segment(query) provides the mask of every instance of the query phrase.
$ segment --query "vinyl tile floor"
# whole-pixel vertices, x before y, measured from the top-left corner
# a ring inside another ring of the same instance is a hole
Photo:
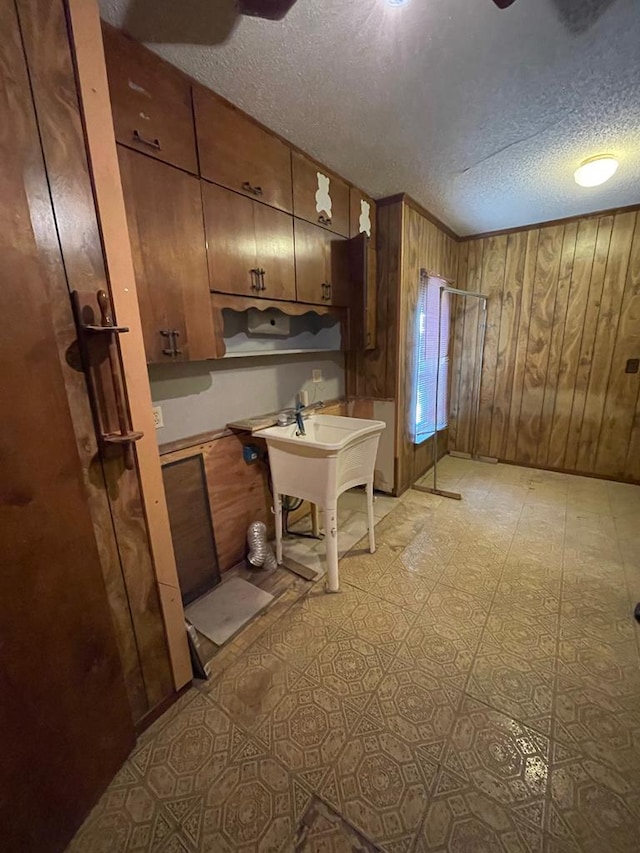
[[[625,853],[640,850],[640,631],[631,613],[640,595],[640,487],[447,457],[440,467],[439,487],[462,491],[460,502],[411,491],[376,525],[377,553],[370,555],[363,538],[340,560],[341,593],[328,596],[321,580],[305,595],[283,593],[264,618],[251,623],[215,660],[211,679],[188,692],[140,738],[134,751],[71,845],[73,853],[101,851],[243,851],[381,851],[411,853]]]

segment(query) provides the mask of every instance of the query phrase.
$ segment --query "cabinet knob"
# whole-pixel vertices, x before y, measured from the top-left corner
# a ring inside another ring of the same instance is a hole
[[[138,142],[159,151],[161,148],[160,142],[158,138],[152,139],[147,138],[140,133],[137,129],[133,129],[133,135],[134,141]]]
[[[263,191],[261,187],[256,185],[252,185],[249,181],[245,181],[242,185],[242,189],[246,192],[250,192],[257,196],[263,196]]]

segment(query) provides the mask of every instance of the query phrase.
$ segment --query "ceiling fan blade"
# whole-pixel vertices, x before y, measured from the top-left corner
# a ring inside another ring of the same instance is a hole
[[[271,20],[279,20],[283,19],[297,0],[239,0],[239,11],[244,15],[263,18]]]
[[[515,0],[494,0],[494,3],[501,9],[505,9],[512,5]]]

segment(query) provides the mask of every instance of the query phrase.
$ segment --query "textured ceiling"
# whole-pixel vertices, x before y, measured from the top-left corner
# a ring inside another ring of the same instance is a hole
[[[499,11],[490,0],[412,0],[396,9],[383,0],[299,0],[282,22],[235,16],[233,0],[99,0],[103,18],[130,31],[164,57],[378,198],[406,191],[460,234],[478,233],[640,202],[640,0],[518,0],[509,10]],[[602,187],[587,190],[574,184],[573,171],[585,157],[606,151],[621,160],[617,175]]]

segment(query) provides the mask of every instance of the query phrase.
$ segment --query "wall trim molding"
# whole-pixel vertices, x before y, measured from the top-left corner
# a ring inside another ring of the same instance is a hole
[[[599,218],[603,216],[620,214],[628,212],[632,212],[640,210],[640,203],[621,207],[605,209],[557,219],[538,222],[516,227],[480,233],[456,238],[461,242],[466,242],[494,237],[501,236],[558,225],[563,225],[591,218]]]

